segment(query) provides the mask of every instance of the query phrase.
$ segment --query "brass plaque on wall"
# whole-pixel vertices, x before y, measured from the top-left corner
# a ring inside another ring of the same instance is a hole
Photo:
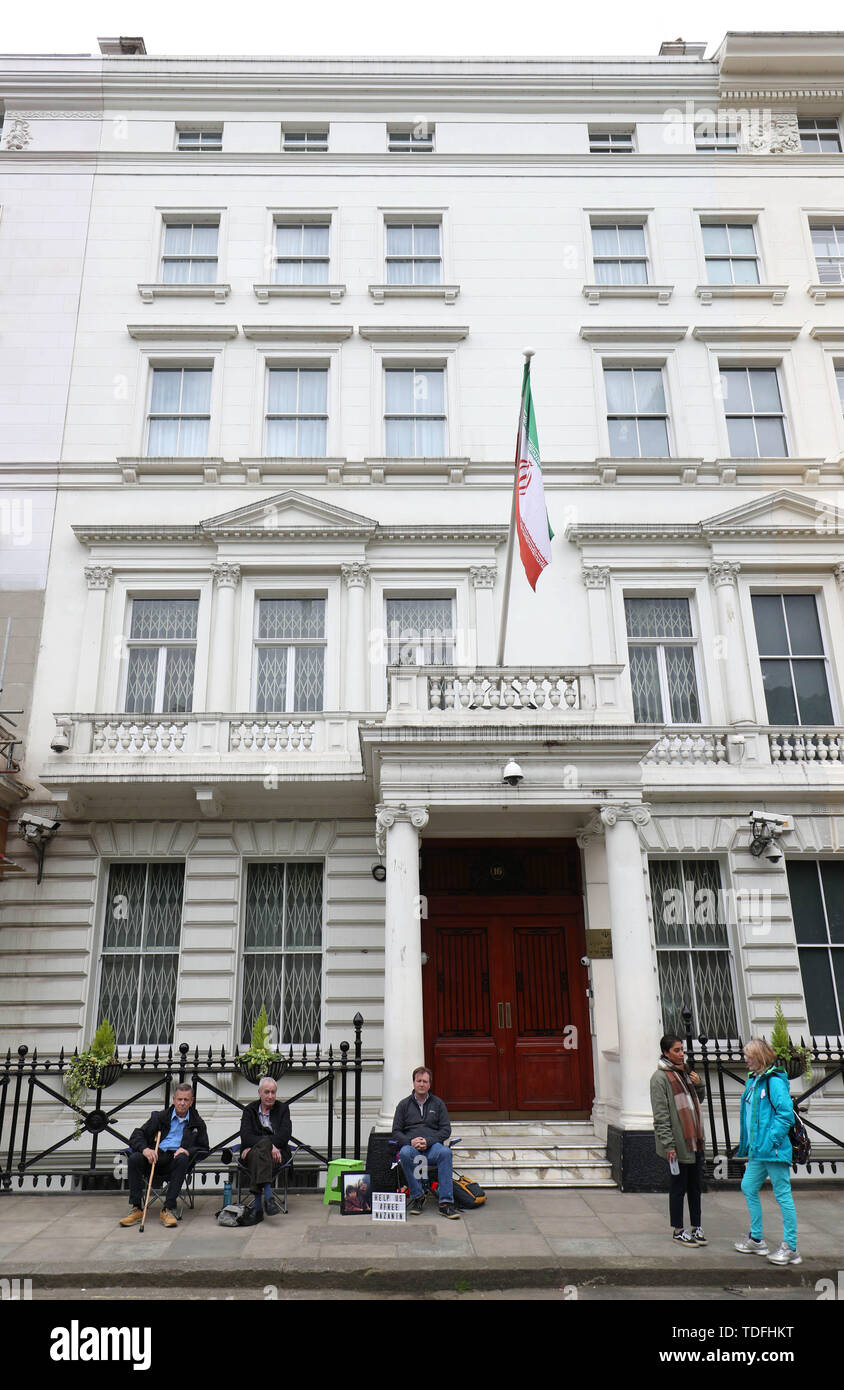
[[[612,959],[612,945],[610,929],[586,929],[586,954],[593,959]]]

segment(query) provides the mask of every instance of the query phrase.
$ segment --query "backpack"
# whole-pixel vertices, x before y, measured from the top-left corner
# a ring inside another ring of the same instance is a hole
[[[794,1121],[788,1132],[788,1136],[792,1146],[792,1164],[796,1166],[808,1164],[811,1156],[811,1142],[805,1127],[795,1107],[794,1116]]]
[[[221,1226],[226,1227],[237,1227],[241,1225],[242,1218],[247,1208],[242,1204],[236,1203],[232,1203],[219,1210],[216,1214],[217,1223]]]
[[[482,1187],[468,1176],[456,1173],[453,1178],[453,1188],[455,1205],[465,1209],[477,1207],[486,1203],[486,1193]]]

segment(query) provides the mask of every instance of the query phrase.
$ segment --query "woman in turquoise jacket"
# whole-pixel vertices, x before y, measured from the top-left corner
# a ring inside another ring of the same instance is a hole
[[[786,1073],[776,1065],[775,1053],[764,1039],[752,1039],[743,1052],[751,1072],[741,1100],[740,1117],[740,1139],[737,1155],[748,1159],[741,1186],[750,1212],[751,1228],[747,1238],[735,1243],[736,1251],[768,1256],[769,1262],[776,1265],[801,1264],[802,1260],[797,1248],[797,1224],[790,1179],[792,1152],[789,1130],[795,1118]],[[783,1218],[783,1243],[775,1254],[771,1255],[763,1237],[763,1219],[759,1191],[766,1178],[770,1176],[773,1192]]]

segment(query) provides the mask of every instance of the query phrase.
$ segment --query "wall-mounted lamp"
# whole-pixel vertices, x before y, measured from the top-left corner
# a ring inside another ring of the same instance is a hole
[[[380,883],[385,881],[387,876],[386,868],[382,862],[379,862],[371,866],[371,874],[374,880]]]

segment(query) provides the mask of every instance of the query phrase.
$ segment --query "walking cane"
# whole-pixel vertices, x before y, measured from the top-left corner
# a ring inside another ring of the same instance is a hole
[[[153,1178],[158,1156],[158,1146],[161,1135],[160,1129],[156,1136],[154,1151],[155,1155],[151,1168],[142,1218],[139,1228],[139,1233],[143,1233]]]

